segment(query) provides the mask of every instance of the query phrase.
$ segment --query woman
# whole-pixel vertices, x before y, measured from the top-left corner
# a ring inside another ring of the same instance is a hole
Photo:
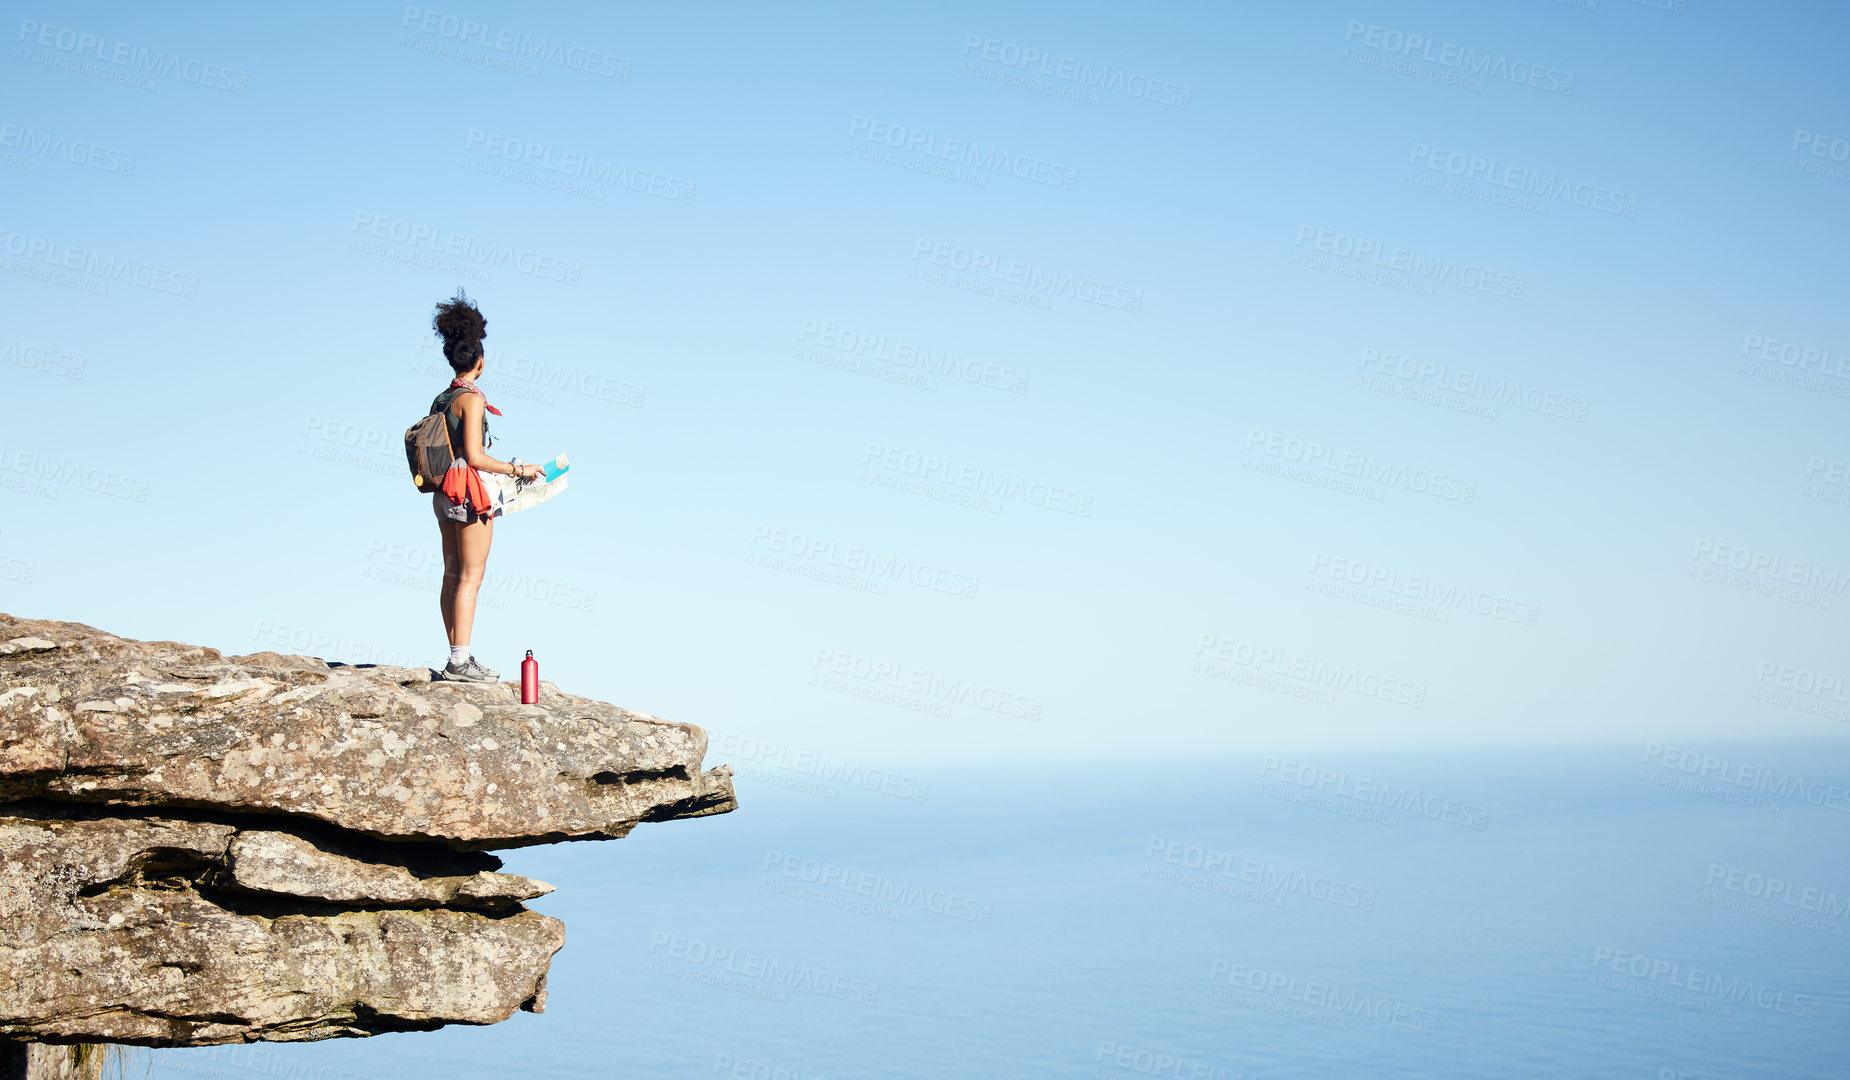
[[[446,477],[443,490],[433,492],[433,507],[440,526],[445,571],[439,599],[451,654],[441,677],[459,681],[497,681],[500,673],[484,668],[473,656],[469,647],[476,602],[493,536],[493,518],[501,513],[499,507],[491,510],[479,495],[483,488],[479,477],[468,476],[469,470],[534,479],[544,478],[542,466],[504,463],[484,452],[491,442],[485,412],[498,414],[475,384],[485,367],[485,318],[460,289],[454,299],[438,304],[432,326],[443,341],[443,354],[457,376],[433,401],[430,413],[445,412],[452,446],[459,447],[461,460]]]

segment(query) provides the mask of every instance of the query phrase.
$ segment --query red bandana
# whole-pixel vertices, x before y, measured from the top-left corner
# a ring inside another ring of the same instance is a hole
[[[457,376],[450,385],[451,388],[462,388],[468,391],[484,397],[484,406],[487,411],[497,416],[502,416],[501,411],[488,403],[485,394],[470,381]]]

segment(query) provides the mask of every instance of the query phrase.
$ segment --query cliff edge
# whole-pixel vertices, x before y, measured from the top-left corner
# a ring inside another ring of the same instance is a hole
[[[120,638],[81,624],[0,617],[0,1040],[190,1046],[257,1040],[307,1040],[500,1021],[518,1009],[543,1010],[547,965],[564,941],[564,925],[523,905],[552,886],[505,872],[488,849],[624,836],[639,823],[724,813],[737,807],[727,766],[704,770],[705,732],[543,686],[538,705],[520,705],[515,685],[432,682],[427,669],[343,665],[269,652],[229,657],[207,647]]]

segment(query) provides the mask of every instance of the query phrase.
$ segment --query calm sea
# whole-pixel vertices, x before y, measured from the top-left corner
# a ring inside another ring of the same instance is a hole
[[[741,811],[721,818],[641,826],[630,839],[503,852],[509,870],[549,880],[559,891],[533,905],[567,923],[568,943],[552,964],[549,1011],[488,1027],[305,1044],[136,1053],[130,1075],[162,1077],[466,1078],[1143,1078],[1389,1077],[1842,1078],[1850,1071],[1850,755],[1840,745],[1715,744],[1441,756],[1319,755],[1011,770],[923,769],[882,782],[741,762]]]

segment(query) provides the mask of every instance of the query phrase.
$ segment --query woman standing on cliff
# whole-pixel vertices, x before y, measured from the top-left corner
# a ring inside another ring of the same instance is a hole
[[[443,354],[457,376],[432,402],[430,413],[445,412],[452,446],[459,448],[459,462],[446,476],[442,490],[433,492],[433,507],[440,527],[445,570],[439,599],[451,654],[441,676],[449,680],[493,682],[500,673],[484,668],[473,656],[469,647],[476,604],[492,539],[494,518],[503,512],[491,507],[478,471],[533,480],[544,479],[542,466],[503,462],[485,453],[490,441],[485,413],[499,414],[475,383],[485,369],[485,317],[460,289],[454,299],[438,304],[432,326],[443,341]]]

